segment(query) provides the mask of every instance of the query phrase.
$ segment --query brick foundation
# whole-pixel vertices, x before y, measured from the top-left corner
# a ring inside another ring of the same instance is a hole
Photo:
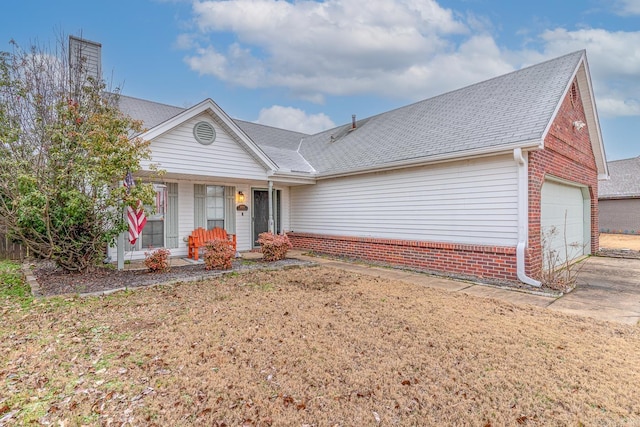
[[[309,250],[324,254],[343,256],[383,263],[409,267],[434,272],[447,273],[491,279],[517,281],[515,248],[474,245],[465,245],[449,243],[428,242],[341,236],[291,232],[288,236],[295,249]]]

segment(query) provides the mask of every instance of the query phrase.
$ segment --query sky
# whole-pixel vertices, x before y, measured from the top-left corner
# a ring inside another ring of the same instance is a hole
[[[76,35],[102,44],[103,72],[108,82],[126,95],[182,107],[189,107],[211,97],[230,117],[312,134],[351,121],[351,114],[364,118],[585,48],[608,161],[640,156],[640,0],[326,0],[322,1],[246,0],[207,1],[203,0],[3,0],[0,11],[0,51],[10,51],[12,39],[24,48],[34,44],[54,47],[61,36]]]

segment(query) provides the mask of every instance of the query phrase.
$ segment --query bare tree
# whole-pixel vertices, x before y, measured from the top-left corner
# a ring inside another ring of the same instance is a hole
[[[103,257],[105,244],[113,240],[126,226],[122,217],[124,207],[140,199],[148,202],[152,200],[151,186],[138,185],[128,194],[118,184],[129,170],[133,173],[139,170],[141,160],[149,157],[149,143],[133,136],[141,132],[141,124],[122,114],[117,107],[118,89],[107,92],[105,82],[98,76],[92,76],[83,61],[70,61],[64,38],[60,36],[54,50],[35,44],[24,50],[12,40],[12,52],[0,52],[0,222],[14,238],[21,241],[37,256],[55,261],[60,266],[69,271],[85,271]]]

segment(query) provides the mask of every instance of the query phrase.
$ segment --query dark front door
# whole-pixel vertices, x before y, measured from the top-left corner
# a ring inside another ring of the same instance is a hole
[[[253,212],[253,246],[260,246],[256,243],[259,234],[268,231],[268,223],[269,213],[268,209],[269,205],[268,198],[268,190],[254,190],[252,199],[253,205],[252,214]]]

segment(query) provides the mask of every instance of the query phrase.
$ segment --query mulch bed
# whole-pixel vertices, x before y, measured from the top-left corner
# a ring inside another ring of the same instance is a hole
[[[174,267],[168,272],[161,273],[144,270],[118,270],[106,267],[98,267],[87,273],[69,273],[48,263],[39,263],[33,271],[40,288],[36,296],[49,296],[67,294],[82,294],[106,292],[111,290],[125,288],[133,288],[171,282],[200,280],[205,278],[214,277],[233,272],[270,269],[278,269],[296,266],[305,266],[314,264],[309,262],[291,258],[274,262],[267,262],[260,260],[239,260],[233,261],[233,268],[229,270],[205,270],[204,264],[198,264]]]

